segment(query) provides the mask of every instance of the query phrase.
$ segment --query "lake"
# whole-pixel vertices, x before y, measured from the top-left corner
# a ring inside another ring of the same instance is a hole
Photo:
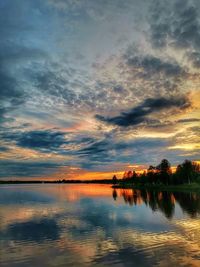
[[[141,267],[152,266],[200,266],[200,195],[193,193],[182,193],[150,192],[127,189],[118,189],[114,190],[108,185],[86,184],[40,184],[22,185],[0,185],[0,267],[21,267],[28,266],[32,267],[61,266],[133,266]]]

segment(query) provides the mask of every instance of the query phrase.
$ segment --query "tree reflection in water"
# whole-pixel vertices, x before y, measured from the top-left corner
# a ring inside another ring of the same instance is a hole
[[[195,218],[200,212],[200,194],[194,193],[173,192],[159,191],[136,190],[134,189],[113,189],[113,199],[117,201],[117,197],[121,196],[124,200],[124,202],[132,206],[140,205],[144,203],[144,204],[152,209],[152,211],[161,211],[169,220],[173,217],[175,210],[175,203],[178,203],[182,210],[187,213],[190,217]]]
[[[113,199],[116,200],[118,196],[117,194],[117,190],[115,189],[114,188],[113,192],[112,196],[113,194]]]

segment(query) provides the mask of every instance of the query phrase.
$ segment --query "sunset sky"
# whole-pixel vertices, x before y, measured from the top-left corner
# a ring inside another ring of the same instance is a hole
[[[200,161],[200,0],[194,0],[94,0],[0,0],[0,160],[0,179],[51,178],[83,179],[111,178],[113,173],[120,175],[127,169],[142,170],[151,164],[157,164],[165,157],[175,166],[187,159]]]

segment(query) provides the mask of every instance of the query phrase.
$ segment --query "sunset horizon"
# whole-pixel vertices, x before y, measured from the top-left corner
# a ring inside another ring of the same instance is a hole
[[[174,267],[200,267],[200,0],[0,0],[0,267]]]
[[[180,5],[180,1],[142,1],[92,1],[44,0],[46,1],[2,0],[0,6],[1,10],[0,29],[2,38],[0,44],[0,78],[1,82],[0,99],[0,141],[0,179],[27,178],[51,177],[57,175],[69,177],[82,173],[83,177],[101,174],[106,178],[109,173],[122,172],[130,165],[139,165],[138,170],[147,168],[149,164],[156,165],[165,157],[174,167],[186,160],[200,161],[200,96],[199,92],[200,76],[200,39],[199,4],[196,0],[186,1]]]

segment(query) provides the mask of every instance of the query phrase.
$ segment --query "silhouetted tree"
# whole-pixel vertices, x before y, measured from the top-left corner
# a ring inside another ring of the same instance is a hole
[[[139,183],[143,183],[144,184],[148,182],[148,179],[146,171],[145,171],[140,175],[139,180],[138,178],[135,182]]]
[[[132,179],[133,183],[135,183],[138,177],[137,173],[134,171],[132,173],[131,181]]]
[[[189,184],[197,180],[200,172],[200,168],[199,164],[195,163],[196,162],[192,162],[189,160],[185,160],[183,163],[177,166],[176,171],[174,175],[174,182],[178,184],[184,183],[188,183]]]
[[[150,165],[147,171],[148,182],[152,184],[157,182],[157,171],[156,167],[155,167],[151,165]]]
[[[125,171],[124,175],[123,176],[123,180],[128,182],[132,181],[135,184],[163,184],[167,185],[171,184],[173,185],[186,183],[190,184],[192,182],[199,182],[200,184],[200,165],[195,162],[191,162],[190,160],[186,160],[181,164],[178,165],[175,173],[172,173],[171,165],[167,159],[163,159],[160,164],[155,167],[155,166],[150,165],[147,171],[142,174],[138,175],[135,171]]]
[[[172,173],[171,168],[171,166],[168,160],[167,159],[163,159],[161,162],[156,168],[159,173],[159,178],[160,178],[159,180],[163,183],[167,185],[168,185],[170,181],[170,177]]]
[[[130,170],[130,172],[129,170],[127,175],[128,177],[127,176],[128,179],[132,178],[133,174],[134,173]]]
[[[112,179],[114,185],[115,184],[116,184],[118,180],[116,175],[114,175]]]
[[[123,180],[127,179],[128,177],[128,172],[126,170],[123,175]]]
[[[188,160],[185,160],[182,165],[183,171],[185,177],[187,182],[190,184],[192,179],[193,171],[193,169],[192,162]]]
[[[130,169],[129,171],[125,171],[123,175],[123,180],[127,181],[128,182],[132,181],[133,173]]]
[[[180,163],[176,168],[176,171],[173,176],[173,184],[180,184],[184,182],[182,178],[181,180],[182,174],[182,167]]]

